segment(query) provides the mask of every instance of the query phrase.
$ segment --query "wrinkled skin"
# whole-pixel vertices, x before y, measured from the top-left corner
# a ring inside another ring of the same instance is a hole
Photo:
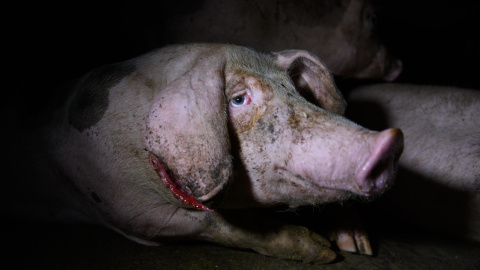
[[[389,54],[384,46],[375,35],[374,12],[369,0],[333,0],[323,1],[307,0],[293,1],[271,0],[240,0],[228,1],[214,0],[209,1],[190,3],[191,8],[182,12],[183,6],[176,11],[170,13],[163,33],[167,42],[222,42],[236,44],[251,47],[265,51],[274,51],[294,48],[311,51],[319,57],[327,66],[333,74],[349,78],[395,80],[400,74],[402,70],[402,62]]]
[[[382,204],[391,212],[395,212],[397,217],[429,229],[433,229],[480,241],[480,122],[478,115],[480,108],[480,92],[476,90],[463,89],[452,87],[414,85],[404,84],[379,84],[354,89],[349,98],[351,106],[350,118],[374,129],[381,129],[385,126],[395,125],[401,128],[405,135],[405,149],[399,164],[398,183],[384,199],[389,204]]]
[[[304,51],[285,51],[266,55],[233,45],[192,44],[165,47],[128,61],[98,68],[83,77],[76,85],[64,106],[58,110],[50,124],[37,133],[28,133],[20,142],[28,147],[13,152],[21,161],[17,165],[29,164],[28,169],[18,170],[7,198],[18,201],[10,211],[18,215],[32,215],[59,220],[85,220],[102,224],[141,244],[152,245],[172,241],[196,239],[210,241],[228,246],[252,249],[263,254],[279,258],[323,263],[332,261],[336,256],[326,239],[304,227],[291,225],[258,215],[249,208],[279,205],[292,207],[342,201],[357,196],[370,198],[380,195],[392,185],[396,164],[403,147],[403,137],[399,129],[390,129],[380,132],[369,131],[340,116],[345,110],[345,104],[325,66],[311,53]],[[360,231],[360,235],[351,235],[349,243],[337,242],[341,249],[356,251],[356,246],[369,247],[368,238]],[[361,248],[360,252],[368,254],[369,250]]]

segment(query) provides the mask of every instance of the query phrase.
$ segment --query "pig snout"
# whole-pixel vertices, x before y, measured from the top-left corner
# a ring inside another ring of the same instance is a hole
[[[301,135],[305,140],[292,148],[293,152],[285,169],[294,175],[298,175],[305,179],[309,179],[314,182],[317,187],[337,194],[338,191],[345,191],[352,194],[356,194],[369,197],[379,195],[392,186],[398,160],[403,150],[403,133],[398,129],[389,129],[379,132],[367,130],[353,126],[347,125],[336,129],[330,134],[322,136],[314,136],[309,141],[307,133],[315,134],[312,130]]]
[[[397,79],[401,74],[403,70],[403,63],[401,60],[394,57],[387,51],[385,47],[381,46],[373,57],[372,61],[366,66],[361,67],[355,70],[351,76],[359,79],[374,78],[380,78],[386,81],[393,81]],[[358,60],[359,63],[363,61],[365,60]]]
[[[403,133],[398,129],[388,129],[381,132],[377,137],[374,143],[373,149],[367,158],[365,162],[361,163],[360,166],[356,172],[356,183],[362,194],[369,195],[373,195],[381,193],[390,187],[397,165],[398,160],[403,150]]]
[[[393,62],[392,63],[387,73],[386,74],[383,78],[385,81],[389,81],[390,82],[395,80],[399,77],[403,70],[403,62],[400,60],[398,59]]]

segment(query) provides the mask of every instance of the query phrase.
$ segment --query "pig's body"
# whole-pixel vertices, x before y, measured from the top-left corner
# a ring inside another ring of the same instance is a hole
[[[251,47],[265,51],[275,51],[293,48],[311,51],[319,57],[335,75],[351,78],[380,78],[390,81],[395,79],[402,71],[402,62],[390,55],[375,35],[374,16],[373,8],[369,0],[329,0],[325,1],[305,0],[296,1],[268,0],[239,0],[229,1],[215,0],[193,3],[189,4],[196,8],[184,9],[185,3],[175,12],[168,12],[163,37],[169,42],[219,42],[236,44]]]
[[[303,227],[289,225],[258,216],[252,211],[239,208],[285,205],[291,207],[345,200],[356,194],[360,196],[377,196],[390,186],[403,143],[399,130],[392,129],[379,133],[366,130],[338,115],[343,113],[345,105],[327,70],[317,58],[305,51],[288,51],[266,55],[241,47],[210,44],[193,44],[165,47],[129,61],[99,68],[89,73],[77,83],[64,106],[59,109],[48,126],[36,133],[28,129],[21,131],[25,136],[11,154],[12,168],[17,168],[15,178],[2,198],[19,202],[7,210],[17,215],[35,215],[64,220],[87,220],[103,224],[140,243],[152,245],[175,240],[190,239],[206,240],[230,246],[253,249],[266,255],[289,259],[323,262],[331,261],[335,256],[325,239]],[[359,246],[368,245],[368,239],[362,238]],[[306,101],[299,92],[321,107]]]
[[[389,208],[389,211],[401,210],[396,215],[407,221],[471,238],[480,241],[480,119],[478,115],[480,111],[480,91],[450,87],[426,86],[402,84],[378,84],[353,90],[349,98],[352,119],[370,128],[380,129],[384,126],[394,125],[401,128],[405,135],[405,149],[399,164],[399,170],[397,184],[388,197],[396,208]]]

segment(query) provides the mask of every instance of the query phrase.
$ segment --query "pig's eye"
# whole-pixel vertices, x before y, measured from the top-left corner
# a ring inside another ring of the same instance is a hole
[[[246,92],[245,94],[234,97],[231,101],[231,104],[234,106],[239,106],[246,105],[250,104],[251,100],[250,97]]]

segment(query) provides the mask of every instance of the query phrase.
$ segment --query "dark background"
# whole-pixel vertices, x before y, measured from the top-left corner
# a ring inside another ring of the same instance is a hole
[[[37,99],[48,95],[50,89],[62,82],[76,78],[93,68],[105,64],[129,59],[167,43],[169,38],[158,34],[155,28],[161,26],[167,15],[200,5],[202,1],[188,1],[189,5],[172,1],[167,4],[160,3],[147,5],[134,1],[127,3],[119,2],[115,5],[104,5],[96,3],[67,1],[51,4],[21,2],[4,5],[1,12],[3,73],[8,87],[3,93],[19,91],[27,98]],[[431,1],[382,1],[376,0],[378,34],[390,50],[404,62],[404,71],[397,81],[429,84],[450,85],[480,89],[479,71],[480,51],[480,5],[478,1]]]
[[[376,1],[380,7],[378,14],[378,22],[379,34],[388,48],[404,62],[404,73],[397,79],[401,82],[448,85],[480,89],[479,71],[480,51],[480,2],[476,1],[402,1],[397,0],[393,1]]]
[[[191,1],[191,6],[183,7],[174,0],[167,4],[146,5],[135,1],[113,5],[104,5],[96,3],[64,1],[54,4],[19,2],[2,5],[0,9],[0,36],[2,75],[2,113],[13,108],[31,113],[44,108],[44,103],[57,95],[59,85],[79,77],[88,71],[103,64],[126,60],[168,43],[168,37],[158,36],[155,30],[167,17],[182,9],[193,8],[202,1]],[[378,34],[390,50],[404,62],[404,71],[396,81],[423,84],[446,85],[480,89],[479,69],[480,55],[480,1],[448,1],[376,0]],[[122,253],[124,249],[116,247],[119,240],[103,230],[92,234],[74,230],[56,235],[57,226],[45,231],[33,230],[29,223],[18,226],[10,221],[2,223],[12,227],[8,230],[2,230],[8,237],[6,243],[15,243],[19,246],[20,262],[31,264],[49,260],[51,264],[64,265],[62,249],[67,245],[66,260],[73,263],[81,262],[77,269],[90,262],[92,257],[105,264],[119,263],[137,258],[153,257],[159,254],[150,255],[144,249]],[[434,262],[445,263],[440,259],[457,258],[457,253],[460,259],[450,259],[444,268],[464,260],[464,253],[474,259],[478,248],[452,246],[447,249],[449,257],[440,252],[436,242],[427,246],[408,239],[407,244],[400,245],[395,242],[384,244],[385,261],[394,265],[408,265],[410,257],[399,259],[398,250],[414,255],[413,264],[422,266]],[[193,250],[202,256],[205,248]],[[167,261],[181,261],[171,260],[170,253],[158,252],[167,255]],[[81,255],[78,260],[79,254],[85,254],[85,250],[90,250],[91,256]],[[24,251],[23,244],[35,246]],[[113,255],[108,256],[104,253],[111,250]],[[189,257],[182,253],[182,261]],[[362,257],[352,255],[349,260]],[[405,240],[403,235],[394,238]],[[212,255],[208,248],[206,257]],[[351,84],[339,82],[339,86]],[[60,260],[51,254],[59,254]],[[78,243],[85,239],[87,244]],[[124,245],[132,244],[126,240]],[[9,129],[2,132],[13,132]],[[103,247],[112,242],[111,246]],[[437,241],[443,238],[435,237]]]

